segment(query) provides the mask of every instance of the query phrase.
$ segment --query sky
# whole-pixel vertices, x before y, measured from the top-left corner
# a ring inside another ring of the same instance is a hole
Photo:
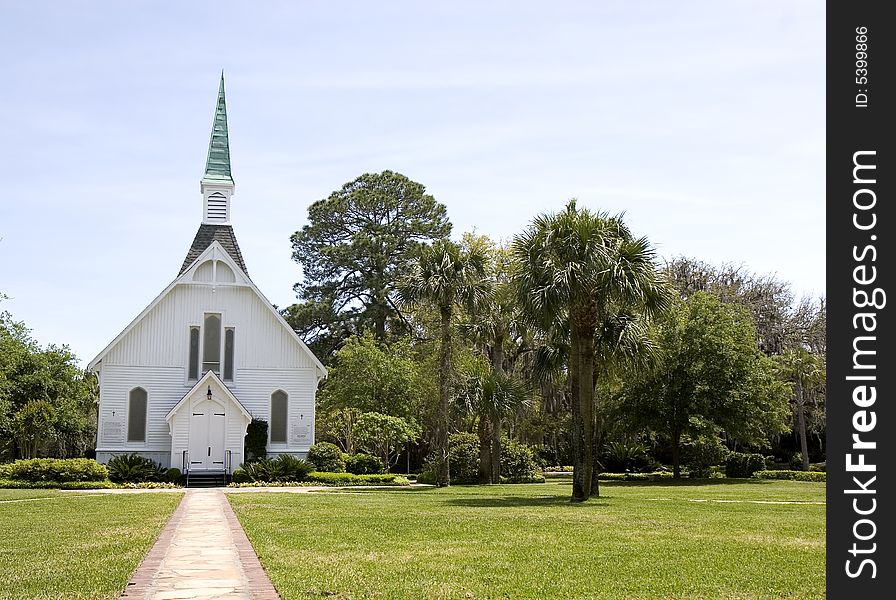
[[[282,307],[296,301],[292,288],[302,273],[291,257],[290,235],[306,223],[307,207],[365,172],[396,171],[420,183],[447,209],[456,237],[469,230],[508,242],[540,213],[560,210],[571,197],[590,209],[621,213],[636,236],[647,236],[663,260],[684,255],[712,263],[731,263],[790,282],[795,296],[819,297],[825,291],[824,184],[825,126],[824,3],[815,1],[682,2],[363,2],[0,2],[0,294],[0,310],[27,324],[40,344],[67,344],[85,366],[175,278],[202,217],[200,190],[220,73],[225,72],[232,170],[236,186],[230,216],[251,278],[272,303]]]

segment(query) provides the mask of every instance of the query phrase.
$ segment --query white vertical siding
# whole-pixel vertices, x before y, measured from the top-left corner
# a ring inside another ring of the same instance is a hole
[[[269,453],[306,452],[313,442],[315,396],[319,373],[313,360],[272,312],[270,307],[250,288],[242,285],[217,285],[178,283],[103,356],[101,364],[98,450],[113,452],[171,452],[171,466],[181,467],[182,456],[178,452],[189,445],[189,420],[175,419],[170,429],[164,417],[184,396],[196,381],[187,381],[187,364],[189,356],[189,325],[202,325],[203,315],[208,312],[221,313],[223,327],[235,328],[234,361],[234,381],[226,383],[237,399],[254,418],[269,420],[270,394],[282,388],[289,396],[288,444],[269,445]],[[146,443],[126,442],[128,392],[138,385],[149,393]],[[233,451],[233,466],[242,462],[243,428],[231,419],[243,419],[238,414],[228,418],[226,446]],[[115,427],[119,417],[124,426]]]
[[[237,368],[309,368],[313,366],[312,360],[252,289],[241,285],[218,285],[179,283],[111,349],[103,359],[104,364],[160,366],[185,366],[188,358],[188,326],[201,324],[205,312],[221,312],[224,327],[234,327],[236,335],[235,364]]]
[[[183,367],[151,367],[108,365],[104,364],[102,368],[98,430],[98,447],[104,449],[116,449],[122,451],[152,450],[165,451],[171,450],[171,439],[165,419],[165,415],[183,396],[187,390],[183,383],[185,375]],[[127,442],[127,432],[129,391],[136,387],[141,387],[147,391],[148,412],[147,410],[146,442]],[[113,423],[122,423],[120,428],[109,427]]]

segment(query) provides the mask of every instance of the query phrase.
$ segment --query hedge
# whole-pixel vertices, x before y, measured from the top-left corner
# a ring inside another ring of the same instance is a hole
[[[755,475],[756,478],[770,480],[788,480],[818,482],[826,482],[826,472],[783,470],[764,470],[758,471]]]
[[[68,459],[38,458],[19,460],[8,464],[0,465],[0,479],[4,479],[27,482],[51,482],[55,483],[76,482],[93,482],[107,480],[109,474],[106,466],[98,463],[92,459],[80,458]]]
[[[76,490],[107,489],[113,489],[121,487],[109,481],[69,481],[65,482],[49,481],[43,481],[35,482],[19,480],[4,479],[0,479],[0,489],[53,489]]]
[[[236,482],[232,483],[227,487],[295,487],[316,485],[325,486],[376,486],[380,485],[393,486],[405,486],[410,485],[410,481],[405,477],[397,474],[365,474],[359,475],[348,473],[312,472],[306,476],[302,482],[286,481],[272,481]]]
[[[638,473],[601,473],[597,476],[599,480],[610,481],[648,481],[658,479],[670,479],[674,476],[672,472],[660,471],[662,472]]]
[[[755,453],[745,453],[731,452],[725,460],[725,475],[729,478],[750,478],[756,473],[766,469],[766,461],[763,455]]]

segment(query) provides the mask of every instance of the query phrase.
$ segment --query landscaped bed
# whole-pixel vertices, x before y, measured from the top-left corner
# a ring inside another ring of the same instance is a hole
[[[228,496],[262,562],[285,600],[326,596],[345,598],[742,598],[817,598],[825,596],[825,527],[824,484],[808,482],[739,480],[612,482],[601,485],[601,496],[583,504],[569,504],[569,482],[523,485],[340,491],[306,494],[253,494]]]
[[[17,600],[46,599],[87,600],[116,599],[180,500],[181,493],[157,493],[116,495],[63,492],[55,490],[4,490],[0,491],[0,600]]]

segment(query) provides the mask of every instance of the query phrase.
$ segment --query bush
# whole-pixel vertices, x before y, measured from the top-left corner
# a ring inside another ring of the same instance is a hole
[[[306,476],[305,481],[300,482],[290,481],[253,481],[233,482],[227,487],[266,487],[270,486],[285,487],[296,487],[309,485],[332,486],[371,486],[375,485],[394,486],[405,486],[410,485],[409,479],[397,474],[374,474],[358,475],[349,473],[313,472]]]
[[[672,472],[664,471],[656,471],[658,472],[642,473],[601,473],[597,476],[599,480],[608,481],[647,481],[659,479],[670,479],[674,476]]]
[[[306,478],[306,482],[322,485],[344,486],[349,485],[410,485],[408,479],[400,475],[387,473],[375,474],[360,474],[344,473],[322,472],[313,472]]]
[[[435,485],[437,481],[435,473],[431,471],[423,471],[417,475],[416,483],[421,484]]]
[[[791,455],[789,462],[790,470],[802,470],[803,461],[801,452],[796,452]]]
[[[73,490],[106,489],[110,489],[120,487],[108,480],[98,481],[69,481],[65,482],[47,481],[32,481],[5,479],[0,479],[0,489],[69,489]]]
[[[317,472],[345,472],[346,468],[345,462],[343,458],[343,454],[337,445],[327,442],[318,442],[309,448],[308,457],[308,461],[313,464]]]
[[[826,472],[826,462],[816,463],[810,464],[809,471],[812,472]]]
[[[165,480],[166,472],[158,463],[137,454],[118,455],[110,459],[107,466],[109,471],[109,479],[116,483],[135,483],[151,481],[156,482]]]
[[[166,470],[164,481],[172,483],[178,483],[182,476],[182,472],[177,468],[172,467]]]
[[[235,469],[232,474],[231,479],[232,483],[247,483],[252,481],[243,466],[240,466]]]
[[[379,474],[384,473],[385,469],[380,459],[372,455],[361,453],[346,456],[344,460],[345,464],[345,469],[348,473],[357,475],[372,474]]]
[[[457,433],[449,436],[449,465],[450,483],[457,484],[476,483],[479,479],[479,441],[477,435],[470,433]],[[437,473],[437,465],[433,462],[428,461],[426,470]]]
[[[502,442],[501,463],[501,483],[536,483],[544,482],[543,473],[536,461],[532,450],[527,446],[516,441],[505,438]],[[478,472],[478,460],[477,462],[477,474]]]
[[[681,451],[682,462],[691,477],[700,478],[710,477],[710,467],[724,464],[730,452],[724,445],[718,435],[705,435],[688,441],[682,444]]]
[[[253,462],[267,457],[267,451],[266,447],[268,436],[268,425],[267,421],[259,419],[252,419],[247,427],[247,432],[244,441],[244,446],[246,454],[246,462]]]
[[[726,477],[733,478],[749,478],[759,471],[765,470],[766,467],[765,458],[762,454],[731,452],[725,462],[725,471]]]
[[[243,464],[234,471],[232,478],[235,483],[256,482],[299,482],[303,481],[308,474],[314,470],[313,465],[306,461],[282,453],[275,459],[263,458],[251,463]]]
[[[826,473],[824,472],[785,470],[761,470],[755,473],[756,478],[768,480],[790,480],[816,482],[826,482]]]
[[[68,459],[39,458],[22,460],[0,466],[0,479],[30,482],[48,482],[59,483],[85,481],[103,481],[109,479],[109,472],[106,466],[99,464],[95,460],[82,458]]]
[[[646,445],[638,442],[616,441],[607,444],[601,457],[604,469],[608,472],[629,472],[646,470],[653,466],[653,462],[648,454]]]

